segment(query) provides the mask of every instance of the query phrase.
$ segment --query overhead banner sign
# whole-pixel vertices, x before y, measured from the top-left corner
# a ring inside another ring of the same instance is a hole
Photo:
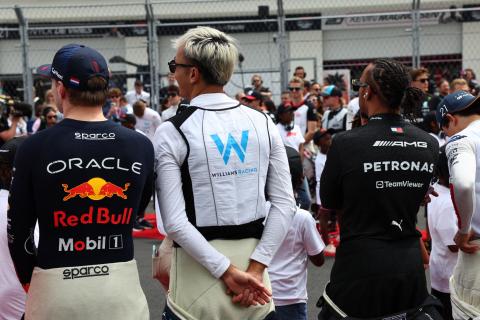
[[[239,17],[229,18],[177,20],[160,20],[160,24],[158,28],[158,35],[178,35],[182,34],[192,27],[196,26],[191,24],[197,22],[199,25],[212,27],[228,33],[241,33],[264,32],[278,32],[278,23],[275,16],[270,16],[263,20],[257,16],[249,16],[247,17]],[[319,30],[322,28],[321,17],[321,13],[310,13],[303,15],[286,15],[286,18],[291,20],[286,21],[285,26],[286,31]]]
[[[58,25],[46,24],[31,24],[28,33],[30,39],[75,38],[128,37],[146,37],[148,33],[147,24],[145,21],[116,21],[112,22],[84,22],[62,23]],[[278,24],[275,17],[273,16],[262,19],[257,16],[249,16],[245,17],[236,17],[232,18],[228,17],[218,19],[160,20],[157,26],[157,33],[159,36],[166,35],[181,35],[189,29],[196,26],[196,23],[206,26],[210,26],[229,33],[277,32],[278,28]],[[286,31],[320,30],[322,26],[321,24],[320,13],[311,13],[303,15],[286,15],[290,20],[286,21]],[[20,39],[19,28],[17,24],[0,25],[0,39]]]
[[[336,30],[354,28],[376,28],[385,26],[396,27],[412,27],[412,14],[386,14],[371,16],[352,16],[341,18],[324,19],[322,30]],[[437,12],[425,13],[421,14],[421,25],[432,25],[439,24],[441,13]]]
[[[361,13],[356,14],[352,13],[351,16],[327,19],[323,19],[322,30],[336,30],[356,28],[368,28],[391,27],[412,27],[412,13],[389,13],[373,15],[367,15],[367,12],[363,17]],[[420,13],[420,25],[432,25],[456,23],[475,21],[480,21],[480,10],[472,10],[471,11],[455,12],[426,12]],[[463,8],[479,8],[480,5],[464,5]],[[455,4],[447,8],[440,9],[438,10],[452,9],[456,9]]]

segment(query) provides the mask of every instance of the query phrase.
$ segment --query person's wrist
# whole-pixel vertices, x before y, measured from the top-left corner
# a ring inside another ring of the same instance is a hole
[[[259,262],[254,260],[250,260],[249,267],[248,265],[247,272],[262,275],[266,267],[265,265]]]
[[[230,264],[226,271],[221,275],[220,279],[224,281],[229,278],[234,268],[235,267],[231,264]]]

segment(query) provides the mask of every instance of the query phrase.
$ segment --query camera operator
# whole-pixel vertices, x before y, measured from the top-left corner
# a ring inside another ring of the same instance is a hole
[[[14,137],[22,136],[27,135],[27,124],[24,118],[31,116],[32,108],[29,104],[15,101],[11,98],[7,96],[0,96],[0,134],[1,144],[9,140]]]

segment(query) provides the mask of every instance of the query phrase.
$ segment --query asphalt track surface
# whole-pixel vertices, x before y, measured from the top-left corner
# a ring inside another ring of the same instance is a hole
[[[144,292],[147,298],[150,312],[150,319],[155,320],[160,320],[165,304],[165,294],[160,284],[157,280],[152,278],[152,264],[151,259],[152,249],[152,245],[159,244],[160,241],[148,239],[134,239],[135,251],[135,256],[139,271],[141,284]],[[307,289],[309,298],[308,303],[308,319],[317,319],[317,315],[319,310],[315,305],[329,279],[330,272],[335,258],[325,257],[325,264],[321,267],[317,267],[309,262],[308,269]],[[418,215],[419,222],[418,227],[425,228],[425,220],[423,217],[423,210],[421,209]],[[429,276],[427,271],[427,280],[429,283]]]

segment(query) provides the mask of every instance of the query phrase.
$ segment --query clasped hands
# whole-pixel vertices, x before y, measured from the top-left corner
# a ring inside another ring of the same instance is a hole
[[[232,296],[232,302],[237,303],[245,307],[260,305],[264,305],[270,302],[271,296],[272,294],[270,290],[263,285],[263,273],[265,269],[264,265],[258,262],[251,260],[246,272],[241,270],[232,265],[231,264],[221,278],[227,288],[227,294]]]

